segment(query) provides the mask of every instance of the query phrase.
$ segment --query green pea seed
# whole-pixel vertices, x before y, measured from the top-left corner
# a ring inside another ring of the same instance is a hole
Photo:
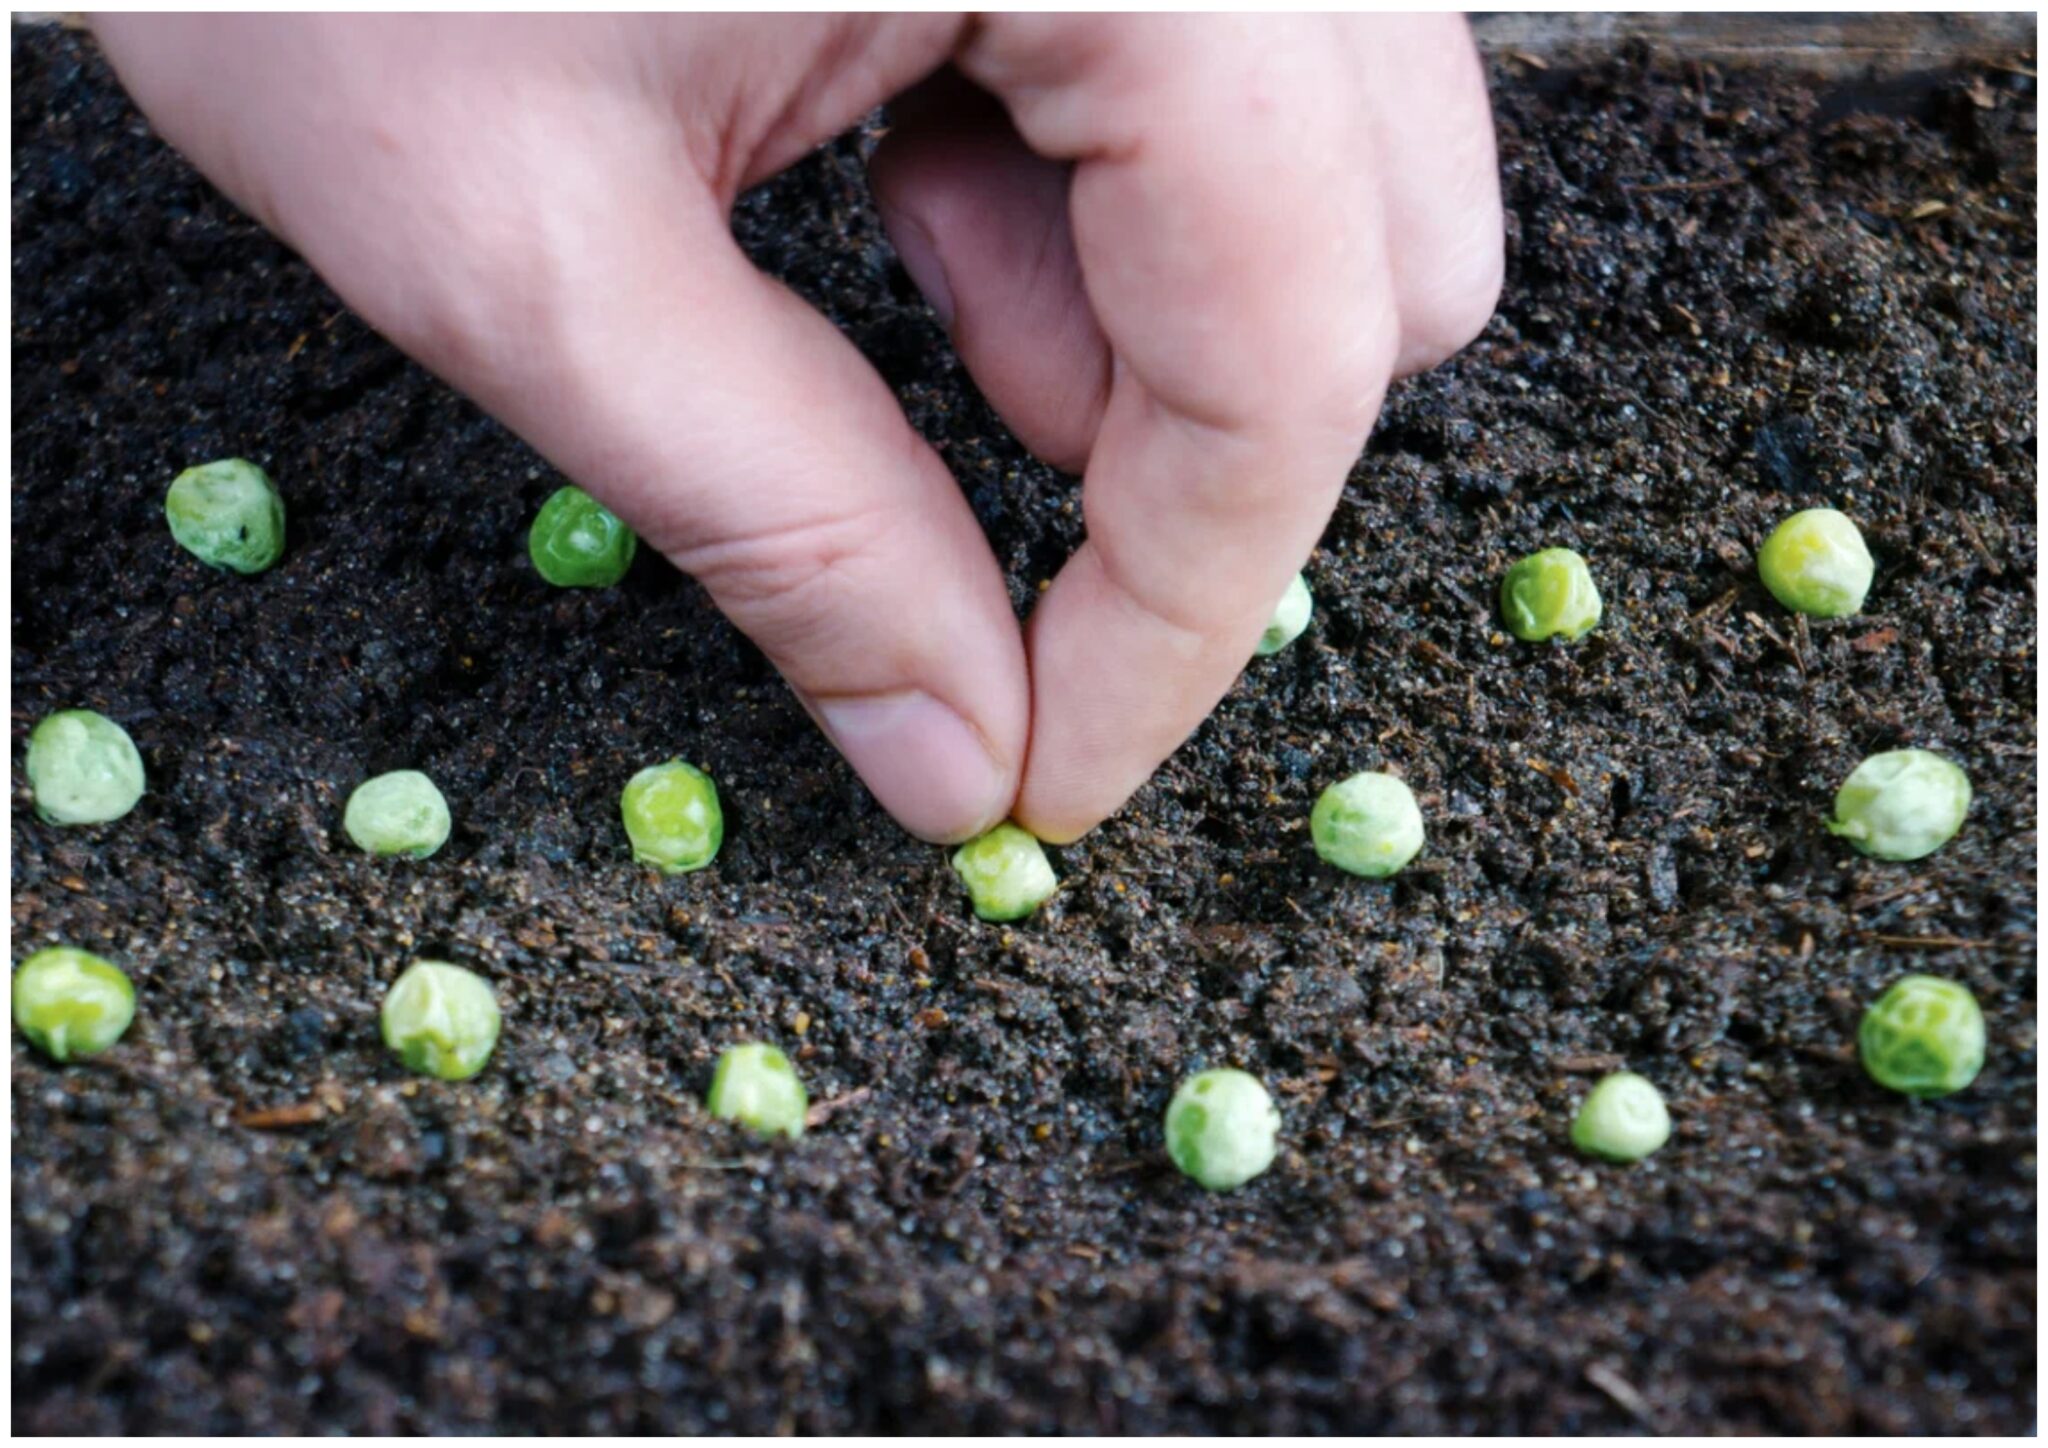
[[[1598,1081],[1578,1110],[1571,1127],[1571,1141],[1582,1152],[1621,1164],[1643,1159],[1663,1146],[1670,1136],[1671,1124],[1665,1103],[1654,1085],[1636,1073],[1624,1071],[1607,1075]]]
[[[489,1060],[501,1032],[501,1014],[490,986],[478,975],[460,966],[424,959],[415,962],[390,986],[381,1010],[381,1029],[384,1042],[411,1071],[449,1081],[465,1080],[477,1074]]]
[[[98,1054],[115,1044],[129,1027],[135,1013],[135,993],[129,978],[110,962],[77,948],[58,946],[36,951],[15,971],[11,990],[14,1022],[30,1042],[59,1064]]]
[[[1914,861],[1935,851],[1959,831],[1972,799],[1972,788],[1964,770],[1929,750],[1907,749],[1871,755],[1853,771],[1838,791],[1829,831],[1850,841],[1863,854],[1890,861]]]
[[[568,485],[551,494],[537,515],[529,533],[529,554],[538,572],[555,586],[604,588],[615,585],[626,575],[637,550],[637,537],[622,521],[580,488]]]
[[[1986,1051],[1986,1025],[1981,1009],[1969,990],[1954,981],[1923,975],[1907,975],[1892,985],[1866,1012],[1858,1032],[1859,1055],[1868,1074],[1883,1087],[1923,1099],[1948,1095],[1970,1086],[1983,1067]]]
[[[1781,522],[1766,541],[1756,557],[1759,576],[1773,596],[1787,609],[1818,618],[1836,618],[1857,614],[1874,579],[1874,562],[1856,525],[1838,510],[1822,508],[1798,512]]]
[[[44,718],[31,733],[24,767],[39,816],[48,823],[63,825],[97,824],[119,819],[133,809],[145,789],[143,762],[130,736],[120,725],[93,710],[64,710]]]
[[[760,1135],[782,1134],[792,1139],[800,1138],[805,1128],[809,1097],[791,1062],[781,1050],[768,1044],[748,1043],[726,1048],[716,1064],[706,1106],[715,1118],[736,1121]]]
[[[1425,836],[1422,814],[1410,788],[1394,775],[1365,770],[1324,789],[1311,812],[1311,836],[1316,852],[1324,861],[1350,873],[1368,878],[1384,878],[1404,868],[1421,850]]]
[[[1287,587],[1257,645],[1256,652],[1258,656],[1268,656],[1284,648],[1302,634],[1308,626],[1313,610],[1313,598],[1304,576],[1298,572]]]
[[[1504,576],[1501,591],[1501,608],[1505,625],[1514,636],[1525,641],[1541,641],[1556,635],[1574,641],[1601,623],[1603,603],[1584,558],[1568,548],[1549,548],[1525,557],[1512,565]]]
[[[1208,1069],[1184,1080],[1169,1104],[1163,1124],[1168,1154],[1179,1170],[1209,1191],[1229,1191],[1266,1172],[1275,1158],[1281,1118],[1265,1087],[1253,1076],[1236,1069]]]
[[[261,573],[274,565],[284,553],[286,509],[274,485],[261,468],[242,459],[225,459],[186,469],[173,482],[165,498],[165,514],[175,541],[206,564],[247,574]]]
[[[446,842],[451,830],[451,816],[444,797],[428,776],[415,770],[399,770],[377,776],[359,785],[349,798],[344,815],[344,830],[360,849],[377,856],[402,855],[417,859],[429,858]]]
[[[1040,841],[1017,825],[1006,822],[958,847],[950,861],[966,888],[976,915],[987,922],[1008,922],[1026,917],[1054,893],[1058,882]]]
[[[622,818],[637,861],[670,874],[690,872],[709,866],[717,854],[723,839],[723,816],[715,784],[708,774],[679,759],[643,768],[628,782],[621,796]]]

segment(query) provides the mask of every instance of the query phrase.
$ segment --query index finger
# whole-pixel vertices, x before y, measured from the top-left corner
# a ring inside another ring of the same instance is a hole
[[[1088,537],[1040,602],[1028,632],[1033,681],[1031,744],[1015,817],[1045,839],[1070,840],[1109,815],[1202,721],[1245,665],[1277,599],[1316,542],[1379,406],[1399,342],[1378,192],[1355,172],[1369,145],[1352,114],[1355,86],[1320,18],[1076,18],[1012,16],[990,21],[962,64],[1008,103],[1024,138],[1043,153],[1077,161],[1071,216],[1089,297],[1116,358],[1109,404],[1083,479]]]

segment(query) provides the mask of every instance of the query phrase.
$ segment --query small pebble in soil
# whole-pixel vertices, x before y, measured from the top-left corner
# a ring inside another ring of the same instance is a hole
[[[528,542],[530,559],[542,577],[555,586],[601,588],[613,586],[624,578],[637,551],[637,537],[621,520],[580,488],[568,485],[554,492],[545,502],[531,526]]]
[[[1828,829],[1868,856],[1891,861],[1916,861],[1941,847],[1958,833],[1972,800],[1971,782],[1960,767],[1924,748],[1879,753],[1866,759],[1849,776],[1838,791]]]
[[[1265,1086],[1256,1078],[1238,1069],[1205,1069],[1182,1082],[1164,1114],[1165,1148],[1178,1169],[1209,1191],[1229,1191],[1266,1172],[1275,1158],[1281,1118]]]
[[[119,724],[92,710],[64,710],[44,718],[31,733],[24,767],[38,814],[45,822],[62,825],[99,824],[119,819],[133,809],[145,789],[143,762],[130,736]]]
[[[1984,1066],[1987,1027],[1980,1007],[1967,988],[1953,981],[1925,975],[1907,975],[1892,985],[1866,1012],[1858,1032],[1859,1055],[1870,1077],[1892,1091],[1925,1098],[1947,1096],[1970,1085]]]
[[[1874,563],[1858,528],[1846,515],[1834,509],[1820,508],[1797,512],[1776,527],[1757,554],[1757,573],[1769,591],[1786,609],[1818,618],[1840,618],[1858,613],[1874,578]]]
[[[1054,893],[1058,882],[1040,841],[1016,824],[1006,822],[958,847],[950,861],[966,888],[976,915],[987,922],[1008,922],[1026,917]]]
[[[1368,878],[1382,878],[1398,872],[1416,856],[1424,844],[1424,826],[1420,809],[1409,786],[1393,775],[1365,770],[1324,789],[1312,810],[1310,824],[1314,849],[1324,861],[1350,873]]]
[[[285,510],[281,497],[263,469],[242,459],[225,459],[186,469],[173,481],[165,498],[165,513],[174,540],[207,565],[252,575],[269,569],[283,556],[285,538]]]
[[[399,1056],[409,1070],[449,1081],[460,1081],[476,1075],[488,1061],[500,1035],[501,1013],[489,984],[475,973],[454,964],[424,959],[414,962],[394,983],[385,997],[381,1014],[382,1037],[386,1046]]]
[[[12,1007],[15,1024],[32,1044],[59,1063],[97,1054],[117,1043],[135,1015],[135,992],[129,979],[120,969],[101,957],[73,947],[59,946],[35,951],[15,972],[12,985]]]
[[[1501,586],[1501,607],[1504,624],[1515,637],[1532,643],[1556,636],[1575,641],[1602,622],[1603,603],[1584,557],[1567,548],[1548,548],[1521,559],[1508,569]]]
[[[621,797],[621,815],[636,860],[668,874],[685,873],[707,867],[717,855],[723,839],[723,816],[715,783],[707,773],[679,759],[643,768],[627,783]]]
[[[1266,656],[1276,653],[1298,638],[1307,629],[1313,610],[1313,598],[1304,576],[1298,572],[1289,583],[1257,645],[1256,655]]]
[[[761,1135],[783,1134],[794,1140],[804,1132],[809,1097],[791,1062],[778,1047],[761,1043],[746,1043],[726,1048],[717,1062],[705,1104],[715,1118],[734,1121]]]
[[[415,859],[429,858],[448,840],[452,819],[445,799],[429,777],[416,770],[399,770],[376,776],[357,787],[350,797],[344,812],[344,831],[361,850],[376,856],[404,855]]]
[[[1571,1126],[1571,1141],[1580,1151],[1616,1163],[1631,1163],[1648,1156],[1667,1143],[1672,1126],[1665,1104],[1655,1085],[1636,1073],[1621,1070],[1599,1079],[1580,1107]]]

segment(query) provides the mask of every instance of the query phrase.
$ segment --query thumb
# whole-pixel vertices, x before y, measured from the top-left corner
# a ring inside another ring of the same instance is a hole
[[[715,222],[636,250],[629,236],[562,314],[564,366],[525,377],[486,405],[619,514],[652,546],[701,582],[726,615],[764,650],[885,808],[912,832],[935,841],[964,839],[1003,819],[1015,794],[1025,750],[1030,704],[1021,634],[995,559],[959,488],[938,456],[913,432],[884,383],[826,319],[750,265]]]
[[[822,318],[746,262],[668,104],[649,104],[646,59],[613,23],[478,23],[456,17],[115,16],[99,29],[121,75],[170,140],[295,246],[365,319],[514,429],[690,574],[771,659],[888,810],[917,835],[962,839],[1003,818],[1016,794],[1029,724],[1028,681],[1020,632],[995,560],[959,489],[857,351]],[[225,55],[251,84],[232,95],[211,82]]]

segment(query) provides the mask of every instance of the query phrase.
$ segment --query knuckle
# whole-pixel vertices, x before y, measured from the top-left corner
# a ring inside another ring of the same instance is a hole
[[[1473,341],[1484,329],[1498,305],[1504,281],[1505,265],[1504,230],[1496,224],[1484,227],[1474,239],[1471,250],[1450,278],[1440,325],[1455,349]]]
[[[1436,366],[1481,336],[1498,306],[1505,278],[1505,241],[1501,226],[1479,226],[1457,252],[1439,260],[1402,307],[1402,371],[1413,372]]]
[[[1199,590],[1191,591],[1113,546],[1113,538],[1090,539],[1097,567],[1112,592],[1133,613],[1149,621],[1158,631],[1164,650],[1181,659],[1197,659],[1207,650],[1210,637],[1229,616],[1229,609],[1219,607],[1214,596]]]
[[[764,630],[781,636],[829,614],[867,568],[889,528],[888,516],[877,509],[775,522],[669,550],[673,563],[702,583],[724,609],[742,617],[750,632]]]

